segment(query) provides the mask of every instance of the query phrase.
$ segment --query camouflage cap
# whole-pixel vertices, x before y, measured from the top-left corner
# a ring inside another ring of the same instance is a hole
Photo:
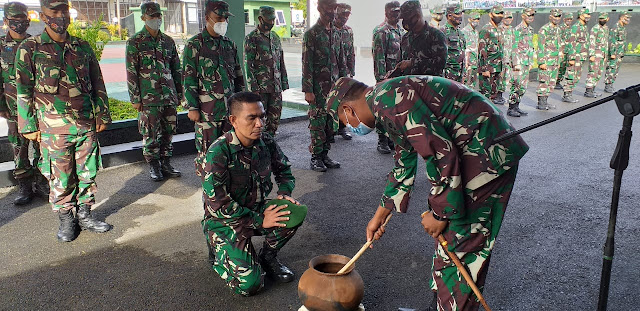
[[[578,11],[578,15],[589,14],[591,14],[588,8],[583,8]]]
[[[400,8],[401,12],[401,14],[406,14],[410,12],[412,12],[416,10],[421,10],[421,5],[419,1],[417,0],[410,0],[403,3]]]
[[[346,94],[358,81],[354,79],[346,77],[343,77],[336,81],[336,82],[328,94],[327,99],[327,111],[332,119],[332,124],[334,131],[337,131],[340,123],[337,111],[338,108],[342,99]]]
[[[504,14],[504,18],[513,18],[513,13],[510,11],[505,11]]]
[[[271,6],[261,6],[259,9],[259,16],[261,16],[268,20],[276,19],[275,8]]]
[[[573,19],[575,18],[574,13],[568,12],[564,14],[564,19]]]
[[[10,18],[14,17],[23,16],[27,17],[28,15],[28,10],[26,5],[22,3],[18,2],[9,2],[4,5],[4,17],[6,18]]]
[[[161,8],[159,3],[152,1],[147,1],[149,2],[145,2],[140,5],[141,13],[144,15],[152,16],[156,14],[162,14]]]
[[[46,8],[53,9],[59,6],[64,5],[69,6],[69,5],[68,1],[56,0],[40,0],[40,2],[41,6]]]
[[[528,7],[523,9],[523,14],[529,15],[534,14],[535,14],[536,10],[530,7]]]
[[[469,19],[474,19],[472,20],[479,19],[480,19],[480,14],[476,12],[471,12],[469,15]]]
[[[498,14],[503,13],[504,13],[504,7],[498,3],[491,8],[490,13]]]
[[[599,19],[608,19],[609,17],[607,12],[603,12],[599,13]]]
[[[340,3],[337,5],[337,9],[336,14],[351,13],[351,6],[348,4],[344,3]]]
[[[451,5],[446,8],[446,14],[462,14],[462,9],[460,4],[458,3]]]
[[[433,14],[445,14],[445,8],[442,6],[437,6],[432,9],[430,9],[430,13]]]
[[[620,18],[621,17],[628,17],[630,18],[631,16],[631,12],[629,11],[624,11],[626,12],[621,12]]]
[[[557,8],[553,8],[552,10],[551,8],[550,15],[556,17],[562,16],[562,10]]]
[[[211,0],[207,0],[205,4],[205,8],[210,11],[211,11],[220,16],[227,17],[232,16],[236,16],[229,12],[229,5],[227,2],[223,1]]]

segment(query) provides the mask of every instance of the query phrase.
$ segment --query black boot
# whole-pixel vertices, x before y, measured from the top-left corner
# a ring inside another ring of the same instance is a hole
[[[520,117],[521,115],[517,110],[514,104],[510,104],[507,113],[507,115],[513,117]]]
[[[212,246],[209,242],[210,241],[206,240],[208,251],[208,261],[211,268],[214,264],[215,265],[216,260],[215,257],[215,251]]]
[[[316,155],[312,155],[310,163],[310,166],[311,170],[318,172],[326,172],[327,168],[324,163],[323,160],[322,156]]]
[[[560,82],[562,81],[557,81],[556,85],[555,85],[554,89],[558,90],[562,90],[563,88]]]
[[[547,101],[548,97],[546,96],[538,96],[538,102],[536,108],[540,110],[549,110]]]
[[[346,131],[345,127],[340,127],[338,131],[338,134],[341,135],[344,140],[350,140],[352,139],[352,135],[348,132]]]
[[[437,292],[434,292],[431,304],[427,309],[427,311],[436,311],[438,310],[437,305]]]
[[[108,231],[112,228],[110,224],[98,220],[94,218],[91,214],[91,209],[89,205],[82,205],[77,207],[77,212],[78,222],[80,226],[83,230],[88,230],[94,232],[103,233]]]
[[[528,115],[528,112],[524,111],[520,109],[519,105],[520,104],[516,105],[515,109],[519,112],[521,116],[525,116]]]
[[[14,204],[19,206],[27,204],[31,202],[33,198],[33,194],[31,182],[32,178],[28,177],[30,178],[22,178],[18,179],[19,190],[17,196],[14,200]]]
[[[605,84],[604,92],[609,93],[615,93],[615,91],[612,85],[613,84]]]
[[[565,90],[563,98],[562,99],[563,102],[572,103],[576,103],[580,101],[572,97],[572,92],[566,92]]]
[[[277,250],[271,248],[266,245],[264,245],[260,252],[259,258],[261,266],[267,275],[268,276],[282,283],[287,283],[293,281],[295,278],[295,274],[287,267],[278,261],[277,256]]]
[[[60,222],[59,229],[57,233],[57,237],[59,241],[65,242],[69,242],[74,240],[77,236],[78,230],[77,226],[77,222],[71,210],[59,210],[58,214]]]
[[[161,167],[160,160],[151,160],[153,161],[149,162],[150,167],[150,171],[149,171],[151,179],[157,182],[164,180],[164,176],[163,176]]]
[[[381,134],[378,134],[379,138],[377,147],[377,151],[382,154],[387,154],[391,153],[391,150],[388,143],[388,139],[385,135]]]
[[[181,172],[177,170],[171,165],[169,157],[165,157],[162,161],[161,170],[163,177],[174,178],[179,177],[181,176]]]
[[[601,96],[603,94],[599,93],[596,93],[594,90],[594,88],[588,88],[585,90],[584,97],[591,98],[596,98]]]
[[[332,160],[328,155],[328,151],[325,151],[322,155],[322,161],[324,165],[328,168],[340,168],[340,163],[337,161]]]
[[[496,98],[493,99],[493,103],[497,105],[504,105],[506,102],[502,95],[502,92],[499,92],[496,97]]]
[[[32,189],[34,194],[43,198],[48,198],[50,190],[49,183],[49,182],[42,174],[38,172],[35,176],[34,180],[32,184]]]

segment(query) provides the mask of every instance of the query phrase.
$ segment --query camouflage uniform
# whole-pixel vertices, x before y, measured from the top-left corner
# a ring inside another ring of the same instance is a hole
[[[538,76],[539,84],[537,90],[537,95],[543,97],[548,97],[552,89],[555,85],[558,74],[558,69],[560,58],[560,51],[561,47],[560,38],[560,28],[550,22],[540,28],[538,35],[538,47],[537,51],[538,55],[538,65],[546,64],[547,68],[546,70],[539,69]],[[561,14],[557,8],[552,10],[556,10],[554,14]]]
[[[500,41],[503,46],[503,56],[504,64],[502,72],[501,71],[500,81],[498,84],[498,92],[505,92],[506,90],[507,84],[511,79],[513,63],[512,62],[512,54],[515,32],[514,34],[514,29],[511,25],[507,26],[507,25],[502,24],[499,26],[500,36]],[[510,16],[512,17],[512,13],[507,11],[504,15],[505,17]]]
[[[126,42],[126,65],[128,86],[131,104],[142,104],[142,110],[139,114],[139,130],[143,140],[143,155],[146,161],[150,162],[172,157],[172,137],[176,133],[177,121],[177,112],[176,108],[183,96],[182,77],[179,57],[174,40],[165,34],[159,31],[157,37],[153,37],[145,27]]]
[[[440,22],[434,19],[433,16],[437,14],[442,15],[446,14],[445,13],[445,8],[442,6],[438,6],[433,9],[430,10],[431,15],[432,17],[428,23],[429,25],[430,26],[437,29],[440,29],[440,25],[439,24]]]
[[[319,21],[305,33],[303,39],[302,68],[302,91],[305,93],[313,93],[315,97],[314,103],[310,105],[308,112],[309,116],[309,128],[311,136],[311,141],[309,150],[313,156],[321,156],[329,152],[330,146],[328,138],[333,136],[333,131],[330,126],[325,105],[327,96],[332,86],[338,79],[340,74],[338,60],[340,53],[340,44],[341,40],[339,31],[331,25],[329,30]]]
[[[351,77],[355,76],[355,59],[354,36],[353,31],[351,27],[345,25],[341,28],[337,28],[337,30],[341,39],[340,50],[340,55],[338,59],[340,74],[339,72],[340,77],[348,76]],[[338,13],[340,13],[340,9],[338,9]]]
[[[96,131],[96,122],[107,124],[111,123],[106,90],[99,65],[93,50],[87,42],[68,34],[65,42],[60,44],[52,40],[46,31],[40,35],[26,39],[18,48],[15,65],[16,71],[18,122],[19,132],[24,134],[41,131],[42,174],[50,180],[50,202],[54,211],[63,210],[70,210],[75,206],[89,207],[95,203],[96,184],[95,179],[101,161]]]
[[[198,154],[196,160],[205,153],[211,144],[226,131],[231,128],[228,122],[228,113],[227,100],[233,93],[245,90],[244,79],[235,43],[225,36],[213,37],[205,27],[202,32],[189,39],[185,46],[183,54],[183,76],[184,98],[183,106],[191,111],[200,111],[200,121],[195,123],[195,143]],[[232,16],[228,11],[228,6],[214,10],[221,16]]]
[[[277,34],[273,30],[266,33],[257,28],[246,36],[244,46],[244,50],[246,65],[247,83],[249,91],[260,94],[266,114],[266,122],[264,130],[272,136],[275,136],[280,120],[282,109],[282,91],[289,89],[288,79],[281,42]],[[265,14],[270,14],[271,10],[265,9]]]
[[[244,295],[254,294],[262,287],[263,281],[260,265],[251,242],[251,236],[265,236],[265,246],[280,250],[293,236],[298,228],[262,228],[263,213],[266,208],[267,197],[271,192],[273,187],[271,174],[273,170],[278,187],[277,194],[290,195],[295,185],[295,179],[291,172],[290,163],[273,138],[266,133],[250,147],[243,147],[234,131],[230,130],[212,144],[205,156],[201,170],[204,174],[202,183],[205,215],[202,223],[203,231],[215,257],[212,269],[237,293]]]
[[[587,25],[578,20],[571,28],[570,33],[564,46],[564,54],[568,56],[569,61],[574,61],[574,65],[568,65],[566,75],[564,76],[563,87],[565,94],[571,93],[578,83],[582,73],[583,62],[587,60],[589,35]],[[578,16],[582,14],[581,12],[587,9],[583,9],[579,12]]]
[[[559,63],[558,76],[556,84],[560,84],[566,74],[566,70],[568,66],[569,59],[567,54],[564,53],[564,47],[566,44],[571,33],[572,24],[567,25],[564,21],[560,27],[559,25],[560,39],[560,52]],[[566,19],[568,14],[569,16],[573,13],[566,13],[564,18]]]
[[[479,41],[478,48],[479,54],[478,69],[479,73],[478,76],[480,87],[480,92],[488,98],[493,100],[497,98],[498,92],[498,84],[500,81],[500,76],[503,69],[503,47],[500,41],[500,30],[496,27],[489,23],[482,28],[479,32]],[[490,77],[483,77],[482,72],[490,71]]]
[[[591,30],[589,38],[588,58],[595,56],[595,61],[589,61],[588,73],[586,83],[586,89],[594,89],[602,76],[605,68],[605,60],[607,57],[609,42],[609,29],[606,24],[602,26],[598,22]],[[607,13],[601,13],[598,19],[608,19]]]
[[[462,33],[464,34],[466,43],[465,54],[465,67],[463,77],[463,83],[471,88],[477,88],[478,72],[478,31],[469,24],[462,29]],[[479,15],[476,13],[472,13],[469,18],[479,18]]]
[[[400,44],[402,35],[400,30],[398,27],[394,27],[385,22],[374,29],[373,36],[372,52],[374,59],[374,75],[377,82],[382,81],[388,73],[394,70],[396,66],[401,60],[401,53]]]
[[[466,40],[459,27],[454,27],[451,23],[447,22],[440,30],[444,33],[447,45],[447,58],[444,73],[444,77],[458,82],[462,82],[462,77],[465,66],[465,56],[464,54],[466,46]],[[458,7],[455,14],[462,14]]]
[[[606,85],[610,87],[612,92],[612,86],[616,79],[625,51],[625,45],[627,36],[627,32],[626,27],[622,25],[619,21],[614,28],[610,29],[609,40],[609,48],[608,52],[606,72],[604,81]],[[611,59],[611,56],[616,56],[616,59]],[[624,14],[629,18],[630,18],[630,14]]]
[[[444,34],[439,29],[426,25],[420,33],[408,32],[402,37],[401,42],[402,60],[411,60],[411,65],[400,75],[416,75],[414,74],[441,76],[443,75],[447,57],[447,46]]]
[[[396,143],[395,166],[388,176],[388,182],[380,202],[382,207],[404,213],[408,209],[410,196],[418,169],[418,159],[425,160],[427,177],[432,186],[427,203],[435,214],[450,222],[443,235],[449,243],[449,250],[456,252],[469,271],[478,286],[482,289],[489,264],[490,255],[500,228],[515,178],[519,160],[529,148],[520,136],[507,141],[490,145],[494,138],[514,130],[496,107],[481,94],[461,84],[440,77],[420,76],[406,76],[385,81],[376,85],[366,95],[367,102],[377,120],[383,125],[390,138]],[[439,243],[433,258],[431,288],[438,293],[438,310],[477,310],[479,303]],[[343,83],[338,83],[332,92],[339,99]],[[336,121],[337,115],[334,108],[331,113]],[[339,101],[332,101],[336,108]]]
[[[530,68],[533,64],[533,57],[534,49],[533,40],[534,32],[533,27],[528,26],[522,21],[515,29],[514,33],[513,50],[511,56],[511,62],[513,67],[520,66],[520,71],[513,70],[510,80],[511,86],[509,100],[509,107],[513,106],[518,107],[521,101],[522,97],[525,93],[527,89],[529,80]],[[533,9],[527,8],[524,12],[529,12],[534,13]]]

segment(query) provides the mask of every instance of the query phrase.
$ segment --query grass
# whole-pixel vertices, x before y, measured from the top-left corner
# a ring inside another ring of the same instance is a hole
[[[138,118],[138,111],[133,108],[132,104],[128,101],[123,101],[113,98],[109,98],[109,107],[113,121],[136,119]],[[185,111],[181,106],[177,106],[177,111],[180,112]]]

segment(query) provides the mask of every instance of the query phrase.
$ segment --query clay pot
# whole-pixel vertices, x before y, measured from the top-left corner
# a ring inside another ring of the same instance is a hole
[[[335,311],[358,310],[364,294],[364,286],[362,278],[356,270],[354,270],[355,264],[344,275],[337,275],[337,272],[351,259],[343,255],[332,254],[315,257],[309,263],[309,269],[305,271],[300,280],[298,286],[298,294],[304,306],[311,311]]]

